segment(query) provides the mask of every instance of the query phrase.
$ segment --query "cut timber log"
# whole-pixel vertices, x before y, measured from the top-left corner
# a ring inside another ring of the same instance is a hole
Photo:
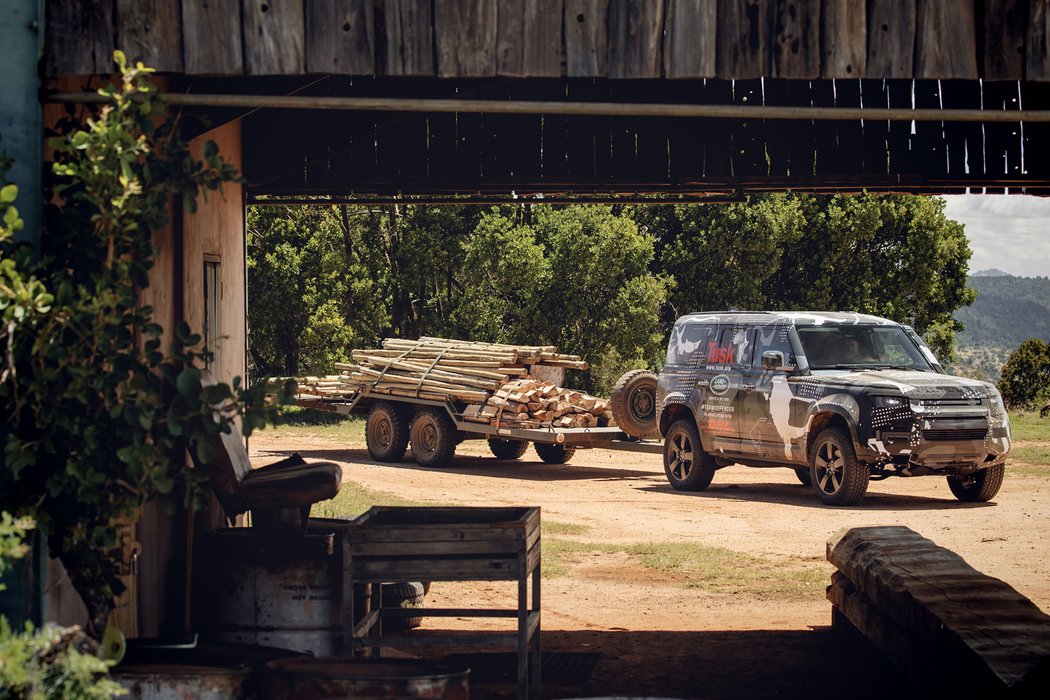
[[[1045,681],[1050,673],[1050,617],[1006,583],[976,571],[959,556],[903,526],[854,528],[836,533],[827,542],[827,558],[841,573],[827,592],[836,609],[891,659],[898,659],[901,653],[892,647],[903,637],[910,642],[909,657],[917,660],[901,669],[916,679],[966,688],[969,695],[1000,695],[1005,691],[1023,691]]]

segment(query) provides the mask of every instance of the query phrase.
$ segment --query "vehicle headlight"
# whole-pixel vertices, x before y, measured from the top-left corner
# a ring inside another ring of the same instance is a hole
[[[899,409],[908,405],[908,400],[902,396],[873,396],[872,399],[874,407],[884,409]]]

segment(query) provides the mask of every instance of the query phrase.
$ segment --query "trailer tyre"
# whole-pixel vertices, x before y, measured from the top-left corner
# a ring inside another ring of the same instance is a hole
[[[523,456],[527,450],[529,444],[525,441],[521,440],[488,439],[488,443],[490,450],[497,460],[514,460]]]
[[[439,468],[446,466],[451,462],[455,452],[457,432],[454,424],[449,416],[442,410],[430,406],[418,410],[413,418],[410,430],[410,438],[413,456],[419,464],[426,467]]]
[[[655,373],[644,370],[633,370],[621,376],[614,388],[610,400],[610,407],[618,427],[629,436],[637,438],[657,437],[659,433],[657,421],[657,389],[658,377]]]
[[[564,464],[570,461],[576,450],[574,447],[566,447],[562,445],[539,443],[534,443],[534,447],[537,454],[544,463],[551,464]]]
[[[403,411],[395,404],[385,401],[375,401],[370,408],[366,424],[366,445],[371,458],[380,462],[396,462],[402,459],[407,448],[409,440],[408,422]]]
[[[427,591],[427,585],[421,582],[399,582],[397,583],[382,583],[382,607],[385,609],[389,608],[420,609],[424,608],[424,597]],[[383,632],[389,632],[417,628],[422,624],[422,616],[404,617],[396,617],[392,616],[383,621]]]

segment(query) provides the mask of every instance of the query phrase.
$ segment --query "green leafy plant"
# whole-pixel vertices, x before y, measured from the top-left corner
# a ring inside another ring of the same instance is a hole
[[[245,434],[276,419],[277,406],[267,398],[265,381],[246,388],[239,380],[202,389],[199,368],[207,358],[199,336],[179,322],[170,350],[161,350],[162,328],[153,321],[153,309],[139,303],[155,258],[150,233],[168,223],[170,201],[181,199],[192,212],[197,195],[236,178],[235,169],[220,158],[213,142],[204,147],[204,163],[195,161],[142,63],[130,66],[118,51],[114,54],[122,83],[99,91],[106,100],[100,111],[82,120],[64,120],[50,143],[54,156],[45,209],[41,259],[33,259],[11,241],[18,217],[5,214],[0,244],[0,348],[0,410],[6,418],[0,430],[4,450],[0,460],[0,507],[34,518],[52,554],[63,562],[90,615],[85,631],[100,640],[116,596],[122,592],[115,522],[133,520],[143,503],[159,498],[169,510],[197,505],[207,473],[187,467],[186,450],[194,450],[202,463],[209,463],[214,436],[240,423]],[[17,192],[5,187],[2,194],[8,213]],[[287,399],[291,386],[283,386],[279,399]]]
[[[1029,410],[1040,406],[1043,402],[1050,401],[1050,344],[1039,338],[1032,338],[1021,343],[1009,356],[1001,371],[1001,378],[997,385],[1008,408]]]

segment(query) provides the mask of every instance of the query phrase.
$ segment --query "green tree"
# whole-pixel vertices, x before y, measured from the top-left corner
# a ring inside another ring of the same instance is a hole
[[[11,233],[19,224],[9,205],[15,193],[7,186],[0,193],[7,207],[0,233],[0,345],[5,346],[0,373],[0,440],[0,509],[32,517],[46,540],[51,554],[61,560],[88,610],[87,634],[100,640],[116,595],[122,592],[115,522],[132,519],[145,501],[159,498],[169,510],[198,502],[206,470],[186,469],[186,449],[192,448],[203,463],[210,462],[213,437],[231,430],[238,415],[246,433],[276,418],[275,408],[267,403],[265,382],[246,389],[239,382],[202,389],[198,368],[204,360],[200,336],[181,323],[169,353],[160,350],[162,328],[152,321],[152,308],[139,305],[140,293],[148,284],[153,258],[151,232],[167,223],[170,198],[179,194],[191,210],[197,195],[235,177],[235,171],[220,158],[213,143],[205,146],[205,163],[196,162],[178,133],[176,121],[164,118],[164,107],[142,64],[128,66],[120,52],[114,54],[123,79],[121,85],[100,90],[107,103],[85,123],[69,121],[59,125],[60,135],[51,141],[54,159],[45,212],[44,258],[36,261],[12,242]]]
[[[997,385],[1007,407],[1019,409],[1031,409],[1050,399],[1050,344],[1038,337],[1023,342],[1011,353],[1001,371],[1001,378]]]

